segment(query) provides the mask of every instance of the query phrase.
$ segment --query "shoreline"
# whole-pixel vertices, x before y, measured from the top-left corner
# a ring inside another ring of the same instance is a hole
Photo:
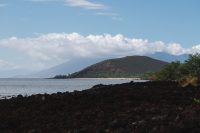
[[[191,86],[187,86],[186,88],[180,87],[177,82],[171,81],[153,81],[149,82],[132,82],[114,85],[97,85],[89,89],[81,91],[68,92],[51,94],[39,94],[26,97],[20,95],[15,98],[0,100],[0,131],[4,133],[5,132],[13,133],[20,132],[33,132],[41,133],[46,132],[50,133],[85,132],[111,132],[115,133],[134,132],[161,132],[165,133],[170,132],[200,132],[199,124],[200,122],[200,99],[200,88]]]
[[[45,82],[43,82],[42,79],[37,78],[39,79],[34,78],[34,79],[22,79],[17,78],[15,79],[8,79],[9,83],[8,81],[9,84],[3,84],[3,86],[7,86],[7,85],[11,86],[6,90],[8,91],[2,91],[0,94],[0,99],[4,99],[12,97],[16,97],[18,95],[29,96],[37,94],[53,94],[53,93],[69,91],[72,92],[75,90],[85,90],[99,84],[109,85],[110,84],[116,84],[127,83],[131,81],[134,82],[145,82],[148,80],[141,80],[137,78],[78,78],[62,79],[44,79]],[[57,88],[53,86],[54,90],[49,88],[50,86],[49,87],[46,83],[45,84],[46,80],[49,82],[54,83],[58,86]],[[20,83],[21,82],[16,89],[19,91],[11,90],[15,88],[16,82],[15,84],[16,80],[18,83],[18,79]],[[59,88],[59,84],[57,84],[57,82],[60,83],[59,80],[64,80],[61,85],[62,86],[64,85],[66,87],[61,87]],[[27,80],[32,82],[27,82],[30,84],[26,84],[26,81]],[[37,82],[41,80],[42,82],[40,83]],[[39,89],[44,90],[42,91],[38,91]],[[2,86],[0,89],[4,90]],[[31,91],[29,93],[29,89],[33,91]],[[36,88],[33,90],[31,89]],[[23,81],[24,80],[25,80],[25,82]],[[67,81],[69,80],[70,82]],[[37,85],[40,84],[39,86]],[[48,91],[51,90],[53,91]]]
[[[98,80],[104,79],[111,80],[143,80],[140,78],[68,78],[71,79],[78,79],[87,80],[91,79]]]

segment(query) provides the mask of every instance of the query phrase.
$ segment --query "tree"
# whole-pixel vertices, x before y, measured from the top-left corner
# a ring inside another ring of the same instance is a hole
[[[156,74],[157,79],[160,80],[175,80],[180,79],[182,75],[181,71],[182,69],[181,70],[182,64],[179,62],[181,61],[175,61],[177,62],[173,62],[165,66],[164,69],[163,69],[159,72]]]
[[[164,67],[160,72],[156,73],[156,79],[159,80],[177,80],[182,81],[187,84],[188,83],[195,82],[195,83],[200,81],[200,54],[198,53],[194,54],[189,55],[189,58],[183,63],[178,62],[180,61],[173,62]]]
[[[193,76],[198,77],[199,80],[200,78],[200,54],[198,53],[192,55],[189,55],[188,61],[187,59],[185,62],[185,69],[187,69],[189,74],[189,75]]]

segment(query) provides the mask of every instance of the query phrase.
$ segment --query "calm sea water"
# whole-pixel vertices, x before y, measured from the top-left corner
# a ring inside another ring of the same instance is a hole
[[[71,92],[75,90],[81,90],[88,89],[97,84],[117,84],[122,83],[129,82],[132,80],[125,79],[121,80],[123,79],[0,79],[0,97],[1,99],[6,97],[7,98],[19,95],[20,94],[25,96],[26,95],[39,94],[43,94],[45,93],[50,94],[60,92],[64,92],[68,91]]]

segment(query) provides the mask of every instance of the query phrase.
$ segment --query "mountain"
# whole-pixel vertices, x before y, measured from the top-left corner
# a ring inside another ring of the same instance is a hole
[[[141,76],[147,73],[154,72],[161,70],[164,66],[168,64],[169,63],[159,60],[155,59],[145,56],[127,56],[127,57],[112,59],[107,60],[97,63],[86,68],[78,72],[74,73],[69,76],[71,78],[110,78],[129,77],[136,77]]]
[[[82,58],[80,59],[70,60],[70,61],[60,64],[45,70],[29,75],[26,77],[37,78],[45,78],[54,77],[56,75],[66,75],[74,72],[79,71],[89,65],[91,65],[100,61],[104,60],[105,59],[97,58],[92,58],[86,59]]]
[[[45,78],[54,77],[56,75],[65,75],[73,73],[81,70],[90,65],[98,63],[100,61],[101,61],[105,60],[105,56],[104,58],[81,58],[68,61],[50,68],[33,74],[29,74],[28,76],[24,76],[24,77],[39,78]],[[168,54],[167,53],[160,52],[156,53],[147,55],[145,55],[155,59],[162,60],[168,62],[179,60],[182,62],[186,59],[187,59],[188,55],[181,55],[177,56]],[[110,58],[117,58],[113,56],[109,56],[111,57],[107,57],[107,59]]]
[[[157,53],[146,55],[148,56],[155,59],[162,60],[168,62],[177,61],[184,62],[187,58],[188,60],[188,54],[176,55],[172,55],[167,53],[161,52],[155,52]]]

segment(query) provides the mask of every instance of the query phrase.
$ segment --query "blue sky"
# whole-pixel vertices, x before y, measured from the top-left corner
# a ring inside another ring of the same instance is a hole
[[[199,4],[200,6],[200,0],[152,0],[148,1],[144,0],[119,0],[115,1],[111,0],[91,0],[91,2],[104,4],[106,9],[90,10],[83,7],[71,7],[63,0],[34,0],[10,0],[1,0],[0,4],[5,4],[5,7],[0,7],[0,15],[1,19],[0,26],[1,31],[0,33],[0,37],[21,36],[32,36],[36,33],[67,32],[65,33],[77,32],[84,35],[109,33],[114,35],[119,33],[129,37],[142,38],[154,41],[159,40],[167,42],[174,42],[181,43],[183,46],[188,47],[199,43],[200,29],[199,22],[200,24],[200,19],[199,15],[200,11]],[[104,15],[98,15],[98,13],[104,13]]]
[[[14,69],[19,68],[29,68],[34,66],[35,70],[41,70],[49,66],[53,66],[60,63],[77,58],[96,56],[109,56],[110,53],[117,56],[121,56],[137,54],[145,54],[159,52],[165,52],[176,55],[198,52],[200,51],[200,25],[199,9],[200,1],[198,0],[125,0],[0,0],[0,71],[7,66],[6,68]],[[72,55],[68,49],[74,50],[73,52],[80,54],[78,55]],[[97,52],[90,52],[95,49]]]

